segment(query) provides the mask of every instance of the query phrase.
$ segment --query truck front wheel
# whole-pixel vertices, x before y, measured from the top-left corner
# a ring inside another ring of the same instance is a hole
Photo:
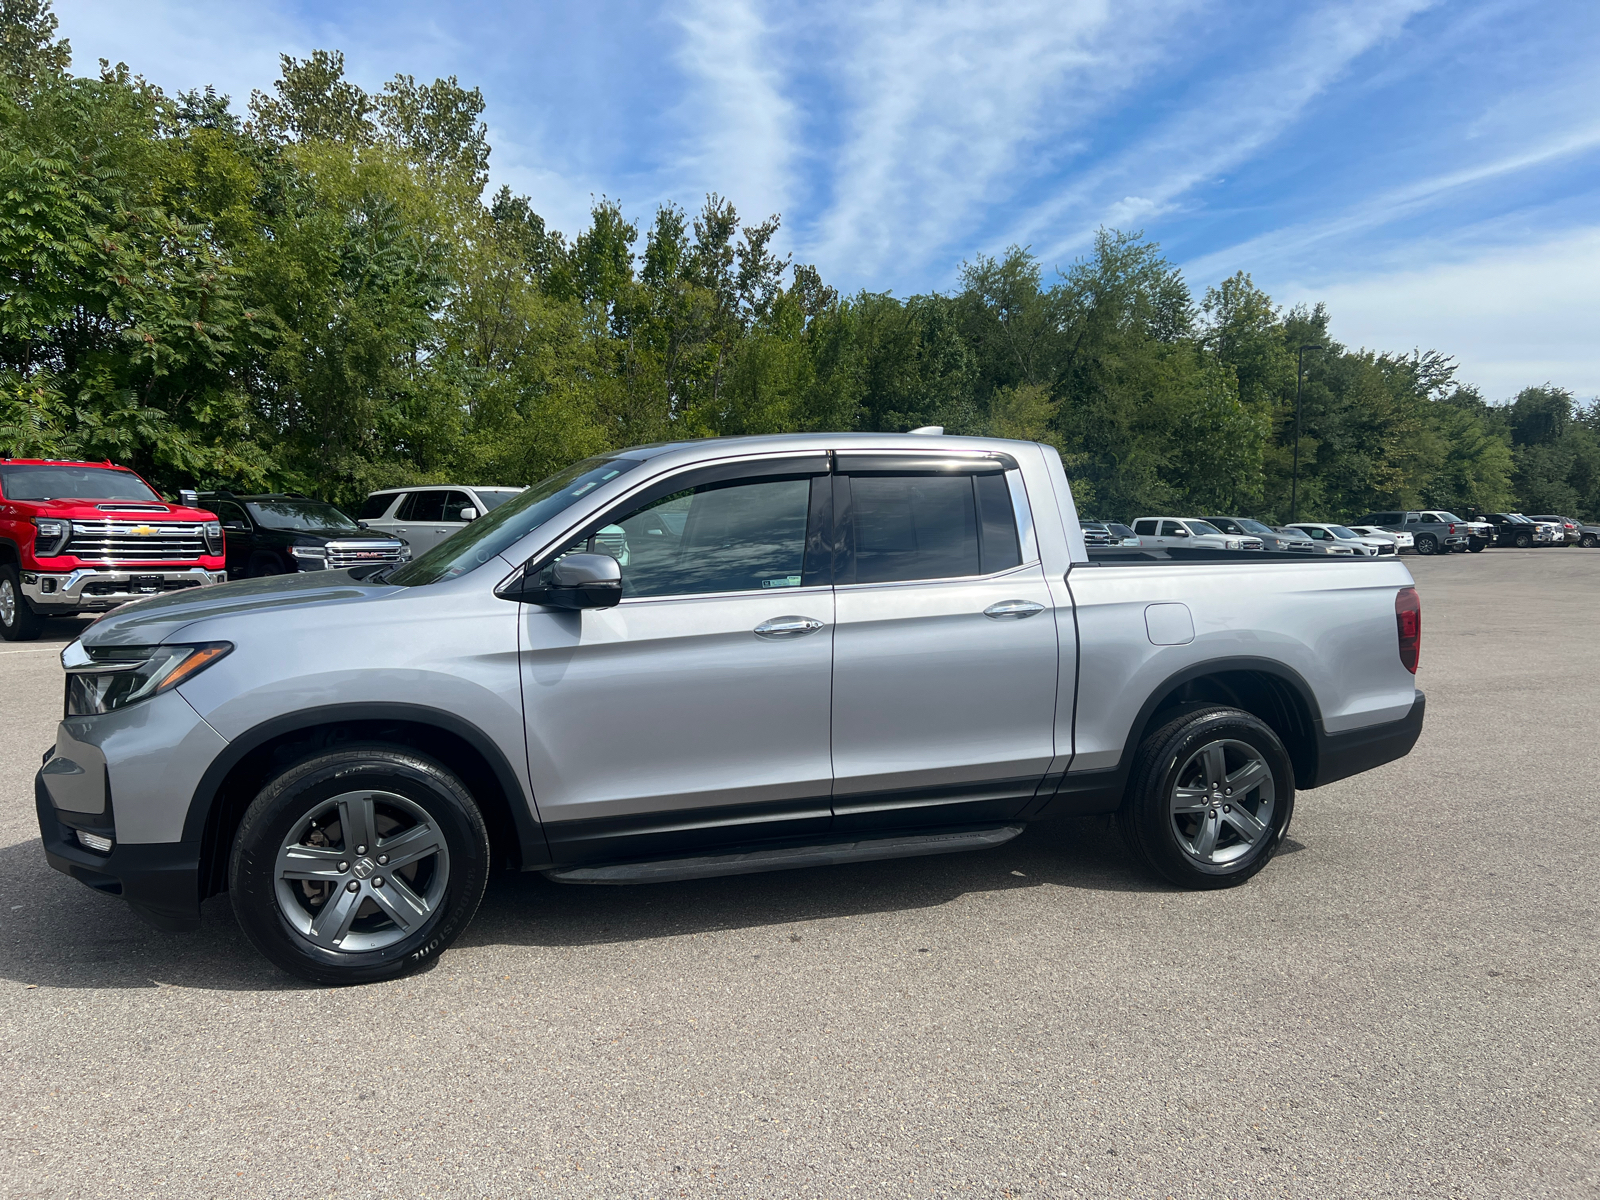
[[[1129,842],[1150,868],[1178,886],[1193,889],[1215,889],[1241,884],[1269,862],[1289,824],[1294,802],[1293,770],[1286,750],[1272,728],[1243,710],[1217,706],[1183,712],[1148,735],[1137,753],[1130,789],[1119,815]]]
[[[247,810],[235,838],[230,863],[230,894],[239,923],[257,949],[284,970],[320,984],[355,984],[395,978],[437,957],[465,928],[479,905],[487,881],[489,849],[484,821],[470,794],[450,771],[428,758],[391,746],[357,746],[313,758],[288,769],[267,785]]]
[[[41,618],[30,608],[21,590],[20,581],[16,568],[8,564],[0,567],[0,637],[8,641],[19,641],[32,640],[38,637],[42,628]]]

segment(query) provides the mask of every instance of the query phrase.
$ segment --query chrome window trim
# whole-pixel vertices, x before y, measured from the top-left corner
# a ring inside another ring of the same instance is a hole
[[[665,596],[647,596],[625,597],[614,607],[622,607],[667,602],[673,603],[706,599],[722,599],[764,596],[826,595],[834,591],[834,585],[814,585],[806,587],[749,589],[734,591],[694,593],[687,593]]]
[[[949,584],[966,584],[1001,579],[1019,573],[1041,568],[1041,563],[1034,561],[984,575],[946,576],[904,580],[834,584],[834,590],[839,591]]]

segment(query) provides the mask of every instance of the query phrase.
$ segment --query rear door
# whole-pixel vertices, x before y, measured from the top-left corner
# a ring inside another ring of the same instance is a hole
[[[424,488],[412,492],[398,508],[392,532],[409,544],[414,556],[420,556],[441,540],[444,530],[442,525],[447,490],[440,488]]]
[[[832,716],[834,829],[943,825],[1013,817],[1033,797],[1053,755],[1059,649],[1053,602],[1036,552],[1021,475],[999,458],[953,464],[947,459],[840,452],[834,486],[836,605]]]

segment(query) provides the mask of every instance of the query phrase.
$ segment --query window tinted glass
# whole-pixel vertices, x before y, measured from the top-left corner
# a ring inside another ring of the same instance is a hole
[[[1021,565],[1021,553],[1015,513],[1006,476],[1000,473],[973,475],[972,479],[977,498],[980,523],[980,555],[982,572],[987,574]]]
[[[323,531],[352,531],[358,528],[353,520],[331,505],[313,500],[277,499],[245,502],[256,523],[268,528],[277,530],[314,532]]]
[[[160,497],[131,472],[106,468],[9,464],[0,466],[0,484],[6,498],[17,500],[41,500],[57,498],[160,501]]]
[[[1120,538],[1124,538],[1136,536],[1133,530],[1124,525],[1116,523],[1108,523],[1106,527],[1112,534]]]
[[[231,501],[216,500],[203,502],[202,507],[216,514],[220,521],[226,525],[236,525],[247,531],[250,527],[248,519],[243,507]]]
[[[508,501],[514,498],[519,493],[510,491],[480,491],[478,494],[484,506],[483,512],[493,511]]]
[[[1221,530],[1207,522],[1196,520],[1188,522],[1188,526],[1191,532],[1197,535],[1219,535]]]
[[[471,496],[463,492],[453,490],[445,494],[442,520],[449,522],[461,522],[465,520],[461,513],[464,508],[476,506]]]
[[[1153,520],[1140,520],[1135,523],[1135,530],[1138,535],[1147,536],[1152,536],[1156,535],[1157,529],[1157,523]]]
[[[1251,534],[1272,536],[1274,531],[1264,523],[1251,519],[1241,519],[1236,523],[1243,531]]]
[[[1187,532],[1177,521],[1164,521],[1161,526],[1160,535],[1164,537],[1181,537],[1186,536]]]
[[[611,554],[622,566],[623,598],[669,596],[789,588],[801,586],[811,483],[804,478],[715,485],[659,499],[601,528],[593,536],[573,544],[564,553],[583,551]]]
[[[387,512],[390,506],[396,499],[396,494],[391,492],[368,496],[362,505],[358,513],[358,519],[369,520],[380,518]]]
[[[397,515],[397,520],[413,522],[427,522],[440,521],[444,519],[445,492],[441,490],[426,490],[412,493],[401,507]]]
[[[972,476],[906,476],[852,477],[851,488],[855,554],[855,582],[867,583],[982,575],[975,497]]]

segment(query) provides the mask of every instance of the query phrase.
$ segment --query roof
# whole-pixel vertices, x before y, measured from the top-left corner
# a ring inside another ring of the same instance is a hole
[[[22,458],[0,457],[0,465],[80,466],[116,470],[134,474],[133,469],[112,463],[108,460],[93,461],[83,460],[47,460]]]

